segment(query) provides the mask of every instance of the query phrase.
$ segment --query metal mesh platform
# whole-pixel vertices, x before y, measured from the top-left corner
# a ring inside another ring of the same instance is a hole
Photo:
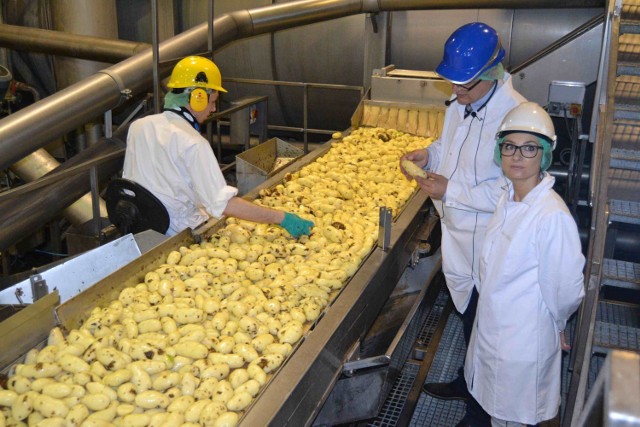
[[[445,306],[448,300],[448,296],[447,292],[443,290],[443,291],[439,293],[434,305],[427,316],[417,337],[416,344],[423,346],[427,346],[431,341],[438,321],[441,316]]]
[[[426,382],[448,382],[454,379],[457,375],[458,370],[463,364],[466,351],[463,334],[462,322],[457,315],[453,314],[449,317],[431,368],[427,376]],[[439,426],[446,427],[454,425],[464,416],[465,406],[463,402],[454,400],[448,401],[437,399],[422,393],[419,400],[411,421],[410,426]]]
[[[394,385],[377,418],[368,424],[368,426],[395,426],[406,402],[408,396],[419,370],[419,365],[415,364],[407,363],[403,368]]]
[[[610,259],[603,259],[603,265],[604,285],[614,286],[623,288],[636,289],[640,289],[640,264],[625,261]]]
[[[620,304],[616,304],[600,300],[598,308],[594,332],[594,340],[595,350],[604,351],[608,348],[619,348],[636,351],[640,350],[639,338],[640,326],[640,310],[638,306]],[[603,347],[599,349],[596,347]]]
[[[611,150],[611,167],[616,168],[635,170],[640,170],[640,152],[633,150],[615,148]]]
[[[425,382],[449,382],[457,376],[458,368],[464,363],[465,351],[462,323],[459,317],[452,313],[448,318],[442,337]],[[461,401],[436,399],[421,392],[409,426],[424,426],[447,427],[454,426],[465,414],[465,404]],[[405,401],[419,373],[418,363],[410,362],[405,364],[381,412],[375,420],[370,422],[368,426],[395,426],[405,405]],[[445,290],[439,296],[431,311],[424,321],[419,336],[427,342],[430,341],[442,310],[448,299],[448,294]],[[565,408],[571,376],[569,368],[570,353],[562,352],[561,405],[560,415]],[[619,307],[606,307],[603,313],[603,318],[618,321],[623,325],[632,325],[640,321],[629,318],[630,313]],[[603,355],[593,354],[588,375],[588,390],[590,390],[605,359]],[[573,316],[567,324],[566,332],[569,340],[573,341],[577,316]],[[555,427],[560,424],[558,419],[542,423],[543,427]]]
[[[623,148],[636,150],[640,150],[640,126],[638,126],[637,122],[616,122],[614,125],[612,139],[612,148]]]
[[[408,395],[419,372],[419,364],[415,363],[405,363],[398,378],[395,383],[377,418],[368,425],[373,426],[386,426],[395,425],[402,411]],[[437,325],[438,321],[442,314],[443,309],[448,299],[447,291],[444,289],[439,292],[435,302],[424,318],[416,337],[416,345],[424,347],[430,343]]]
[[[610,200],[610,214],[609,219],[612,221],[634,224],[640,224],[640,204],[632,202],[621,200]]]

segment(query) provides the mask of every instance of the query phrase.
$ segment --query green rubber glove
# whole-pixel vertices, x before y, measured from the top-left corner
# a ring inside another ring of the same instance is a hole
[[[297,238],[304,234],[304,235],[308,235],[310,233],[310,229],[314,226],[313,222],[306,220],[293,213],[286,212],[284,218],[280,224],[284,228],[295,238]]]

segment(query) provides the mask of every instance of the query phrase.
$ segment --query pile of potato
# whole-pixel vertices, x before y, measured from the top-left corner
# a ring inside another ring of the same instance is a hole
[[[379,205],[399,210],[415,191],[415,182],[406,180],[398,169],[400,155],[427,145],[432,141],[389,129],[361,128],[333,144],[330,150],[316,161],[287,176],[281,184],[263,192],[255,203],[293,212],[316,223],[311,234],[294,241],[281,227],[231,219],[209,241],[171,252],[162,266],[146,273],[144,282],[122,290],[117,300],[102,308],[96,307],[83,325],[65,335],[57,328],[51,331],[46,348],[30,350],[21,364],[14,365],[0,395],[0,427],[29,425],[48,426],[234,426],[271,376],[367,256],[377,236]]]

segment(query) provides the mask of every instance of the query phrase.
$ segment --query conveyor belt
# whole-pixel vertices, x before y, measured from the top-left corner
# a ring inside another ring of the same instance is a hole
[[[424,208],[428,197],[418,192],[405,206],[391,226],[389,248],[386,252],[374,247],[350,281],[319,321],[312,326],[312,331],[301,340],[291,356],[265,387],[244,415],[240,425],[304,425],[311,422],[342,370],[342,365],[353,345],[368,329],[401,275],[419,241],[417,236],[418,230],[424,225],[427,212]],[[86,318],[91,307],[103,305],[116,299],[121,289],[127,286],[134,286],[144,280],[145,273],[158,267],[166,261],[168,254],[182,246],[188,246],[194,243],[194,237],[186,230],[166,241],[57,308],[57,313],[61,324],[68,329],[76,327]],[[280,172],[246,196],[253,197],[263,188],[267,188],[281,181],[286,173],[313,161],[327,151],[327,147],[321,147]],[[212,228],[204,232],[204,238],[215,231],[217,227],[214,223]]]

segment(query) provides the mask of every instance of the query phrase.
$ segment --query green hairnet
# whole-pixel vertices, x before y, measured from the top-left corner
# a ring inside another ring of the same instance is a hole
[[[546,171],[550,166],[552,162],[552,147],[550,142],[545,138],[541,137],[536,134],[531,134],[534,135],[539,143],[542,147],[541,171]],[[502,165],[502,157],[501,153],[500,144],[505,140],[506,134],[496,139],[496,144],[494,150],[494,160],[498,165]]]
[[[479,79],[482,80],[487,80],[491,81],[498,80],[502,80],[504,76],[505,71],[502,63],[498,63],[498,64],[490,68],[483,72]]]
[[[189,103],[190,91],[185,90],[181,93],[175,93],[171,91],[166,94],[164,98],[164,109],[178,109],[182,107],[186,107]]]

